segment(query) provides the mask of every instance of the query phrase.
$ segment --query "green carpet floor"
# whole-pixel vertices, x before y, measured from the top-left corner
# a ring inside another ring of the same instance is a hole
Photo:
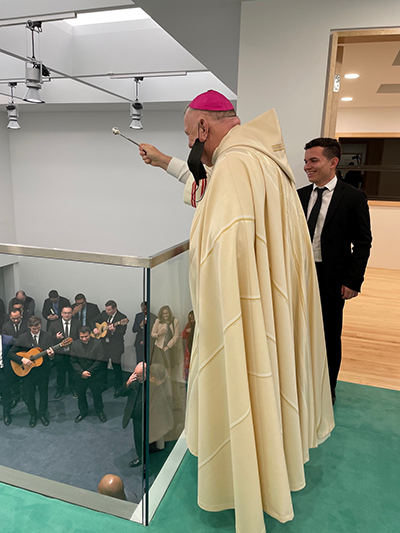
[[[340,382],[338,389],[338,400],[335,407],[336,427],[332,435],[320,448],[311,451],[310,461],[306,466],[307,486],[301,491],[293,494],[295,517],[292,522],[281,524],[266,515],[267,532],[284,533],[400,533],[400,392]],[[0,533],[100,533],[112,531],[116,533],[132,533],[145,531],[142,526],[120,519],[47,498],[0,483]],[[149,533],[211,532],[234,533],[234,511],[208,513],[196,506],[196,459],[187,454],[152,522],[148,529]]]

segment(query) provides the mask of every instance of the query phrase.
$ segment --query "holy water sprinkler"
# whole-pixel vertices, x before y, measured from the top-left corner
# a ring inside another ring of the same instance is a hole
[[[112,133],[115,135],[119,135],[126,139],[134,144],[139,147],[141,145],[135,141],[129,138],[122,134],[118,128],[117,127],[113,127],[112,129]]]

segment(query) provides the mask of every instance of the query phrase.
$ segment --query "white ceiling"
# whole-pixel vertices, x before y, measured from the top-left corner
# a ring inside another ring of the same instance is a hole
[[[31,55],[30,41],[31,32],[25,28],[25,24],[5,26],[12,18],[21,17],[23,21],[53,13],[79,12],[109,7],[130,7],[134,4],[129,0],[44,0],[34,2],[23,0],[16,2],[0,0],[0,105],[9,102],[9,81],[17,81],[18,85],[14,93],[21,113],[34,110],[67,109],[74,107],[126,105],[134,99],[134,79],[110,79],[109,72],[138,74],[149,72],[186,71],[188,75],[177,77],[148,77],[140,85],[139,98],[146,108],[169,108],[177,103],[190,101],[195,95],[210,88],[219,90],[232,100],[236,100],[237,66],[240,12],[240,0],[204,0],[202,7],[213,6],[218,24],[221,17],[232,24],[221,28],[220,32],[211,36],[209,26],[202,40],[191,39],[191,34],[196,33],[202,25],[193,23],[193,17],[207,17],[194,0],[144,0],[135,3],[147,9],[175,33],[181,42],[196,42],[203,63],[152,19],[72,27],[64,21],[43,22],[43,31],[39,36],[39,45],[36,49],[36,55],[52,72],[52,81],[43,84],[42,94],[46,105],[29,104],[22,101],[25,91],[25,58]],[[225,38],[225,34],[231,34],[235,37]],[[228,68],[236,62],[236,69]],[[237,28],[232,28],[233,23],[237,24]]]
[[[344,45],[344,51],[340,92],[340,98],[349,96],[354,98],[351,102],[339,102],[339,108],[358,107],[391,107],[400,106],[400,93],[377,93],[381,84],[391,84],[400,85],[400,65],[392,66],[400,50],[400,42],[371,42],[360,44],[350,43]],[[345,73],[360,73],[359,79],[349,80],[344,78]]]

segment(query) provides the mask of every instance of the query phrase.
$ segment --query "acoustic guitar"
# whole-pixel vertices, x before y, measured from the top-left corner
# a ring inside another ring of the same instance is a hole
[[[43,356],[47,354],[47,350],[42,351],[40,347],[36,347],[26,352],[18,352],[17,355],[31,360],[32,364],[28,366],[23,364],[19,364],[12,360],[10,361],[12,368],[16,375],[20,377],[25,377],[31,370],[33,368],[41,366],[43,362]],[[58,344],[52,347],[54,351],[61,347],[67,346],[73,342],[73,338],[69,337]]]
[[[91,336],[97,339],[100,339],[105,337],[109,328],[110,324],[106,322],[102,322],[104,323],[98,323],[94,324],[99,331],[100,332],[96,334],[93,332],[91,332]],[[115,326],[115,327],[119,325],[124,325],[128,324],[129,320],[128,318],[125,318],[121,320],[116,322],[111,323]]]

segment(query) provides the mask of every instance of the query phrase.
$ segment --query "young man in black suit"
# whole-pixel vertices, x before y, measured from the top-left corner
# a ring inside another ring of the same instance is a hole
[[[22,309],[18,308],[13,308],[10,313],[8,321],[3,324],[2,332],[4,336],[7,336],[12,339],[10,345],[15,344],[20,335],[29,331],[28,325],[27,321],[23,319],[22,313]],[[19,401],[21,396],[21,383],[22,379],[17,376],[12,370],[9,375],[9,382],[12,393],[12,401],[11,408],[15,407]]]
[[[78,401],[79,413],[75,419],[75,424],[81,421],[88,415],[88,404],[86,394],[88,386],[92,393],[95,410],[101,422],[106,422],[106,417],[103,410],[101,363],[104,357],[101,341],[90,337],[90,328],[87,326],[82,326],[79,332],[79,339],[74,342],[71,347],[71,363],[75,372]]]
[[[100,313],[99,307],[93,303],[87,302],[85,295],[79,292],[75,297],[75,302],[72,306],[72,316],[74,319],[78,319],[80,323],[84,326],[92,324],[93,319],[97,317]]]
[[[297,190],[308,222],[319,284],[333,404],[336,397],[335,389],[341,361],[341,338],[344,302],[359,295],[370,252],[372,239],[368,203],[364,192],[336,179],[336,168],[341,158],[341,147],[336,139],[326,138],[316,138],[305,145],[304,169],[312,185]]]
[[[43,318],[47,320],[47,326],[46,330],[49,331],[51,323],[55,321],[60,319],[61,315],[61,311],[65,306],[70,306],[70,302],[66,297],[60,296],[56,290],[51,290],[48,295],[48,298],[44,302],[42,310],[42,314]]]
[[[0,335],[0,392],[2,397],[3,411],[3,420],[5,425],[9,426],[12,421],[11,410],[12,406],[11,385],[11,381],[13,372],[11,368],[10,361],[7,355],[10,349],[10,336]]]
[[[105,310],[92,320],[93,333],[97,334],[101,332],[95,326],[96,323],[102,324],[103,322],[107,322],[108,332],[102,339],[103,343],[103,348],[105,355],[103,370],[105,374],[105,387],[107,380],[107,365],[110,358],[111,360],[114,373],[114,387],[115,389],[114,398],[119,397],[119,390],[121,389],[123,380],[122,376],[121,359],[124,352],[124,337],[127,328],[126,323],[129,321],[126,316],[117,309],[117,302],[110,300],[105,303]],[[123,320],[126,324],[113,325]]]
[[[57,372],[56,391],[54,395],[54,400],[59,400],[63,395],[66,383],[66,377],[68,374],[68,384],[72,394],[76,399],[75,384],[75,373],[70,361],[70,357],[71,345],[57,348],[54,359]],[[79,336],[79,329],[81,325],[78,320],[72,320],[72,309],[69,305],[61,308],[61,318],[51,323],[49,332],[52,336],[54,345],[59,344],[62,340],[70,337],[74,340],[77,340]]]
[[[30,417],[29,426],[33,428],[36,425],[38,414],[43,426],[49,426],[49,420],[47,416],[48,398],[48,386],[50,370],[50,364],[49,357],[54,358],[54,352],[51,348],[52,342],[52,336],[47,332],[41,330],[41,319],[35,316],[29,318],[28,325],[30,331],[20,335],[16,343],[11,349],[9,353],[9,358],[19,364],[27,367],[32,365],[31,359],[18,355],[18,352],[28,352],[35,347],[40,347],[40,349],[48,352],[44,355],[42,364],[37,367],[33,367],[27,375],[23,377],[26,393],[26,398],[28,410]],[[39,409],[36,408],[35,392],[38,387],[39,395]]]

